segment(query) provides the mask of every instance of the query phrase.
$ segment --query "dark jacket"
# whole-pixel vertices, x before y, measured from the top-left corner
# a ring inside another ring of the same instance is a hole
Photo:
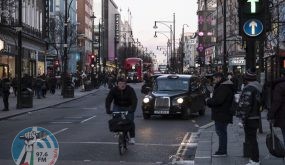
[[[252,81],[254,82],[249,82],[244,88],[241,94],[240,99],[238,105],[238,109],[237,111],[238,115],[243,121],[248,120],[256,119],[260,119],[260,113],[261,99],[262,101],[261,95],[262,91],[262,87],[260,83],[256,81]]]
[[[285,78],[282,78],[274,82],[274,84],[272,96],[272,105],[268,113],[268,119],[274,119],[275,121],[274,126],[276,127],[285,128]]]
[[[212,120],[224,123],[232,123],[233,116],[230,111],[231,105],[232,107],[232,103],[234,96],[234,94],[233,83],[229,80],[226,81],[224,80],[215,85],[212,98],[211,98],[207,100],[207,104],[212,110]]]
[[[109,113],[110,113],[111,104],[114,100],[114,105],[116,105],[120,107],[128,107],[130,112],[134,112],[136,110],[137,104],[137,97],[135,92],[133,88],[128,85],[127,85],[125,89],[123,90],[119,90],[117,86],[112,88],[109,93],[107,97],[105,102],[106,112]]]
[[[9,92],[11,85],[10,80],[8,78],[4,78],[1,83],[1,88],[3,93],[7,94],[11,93]]]

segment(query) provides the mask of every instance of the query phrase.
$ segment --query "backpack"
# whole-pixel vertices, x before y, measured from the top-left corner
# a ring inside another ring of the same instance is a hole
[[[255,110],[260,111],[260,110],[262,103],[261,92],[254,87],[255,86],[250,86],[254,88],[255,88],[255,89],[254,94],[253,92],[255,98],[254,105],[251,106],[256,109],[252,110],[254,111]],[[248,114],[252,112],[249,112],[245,109],[242,107],[241,108],[242,104],[241,106],[240,101],[244,101],[240,99],[244,99],[242,98],[240,98],[238,103],[237,104],[236,109],[236,113],[237,117],[244,119],[245,119]],[[246,96],[247,91],[245,94]],[[243,94],[242,92],[241,96]]]
[[[283,144],[280,140],[276,135],[274,132],[272,124],[270,124],[270,130],[271,130],[269,134],[267,134],[266,139],[266,145],[270,153],[271,154],[276,157],[280,158],[284,158],[285,156],[285,149]]]

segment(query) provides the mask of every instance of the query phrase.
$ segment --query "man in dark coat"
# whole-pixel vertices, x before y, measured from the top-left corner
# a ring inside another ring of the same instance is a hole
[[[3,97],[4,108],[3,111],[8,111],[9,109],[9,105],[8,98],[9,100],[10,88],[11,84],[9,78],[5,77],[4,77],[2,81],[1,86]]]
[[[273,90],[272,99],[272,105],[268,113],[268,120],[269,120],[273,123],[275,127],[277,127],[281,128],[283,136],[284,142],[285,145],[285,70],[282,70],[282,76],[281,78],[274,81],[272,89]]]
[[[217,73],[213,75],[215,85],[212,98],[208,99],[206,102],[208,106],[212,109],[212,118],[215,122],[215,129],[217,134],[219,138],[219,147],[217,151],[215,152],[213,156],[217,157],[218,156],[226,156],[227,154],[227,125],[232,122],[233,115],[232,115],[230,110],[234,96],[234,93],[233,84],[230,80],[226,80],[222,73]]]
[[[246,150],[248,150],[249,155],[250,159],[248,164],[246,165],[258,165],[260,164],[259,159],[259,152],[257,140],[257,130],[259,127],[260,120],[260,116],[261,98],[262,88],[261,84],[257,81],[257,76],[254,68],[247,70],[244,77],[244,81],[246,82],[246,85],[242,91],[239,101],[238,106],[237,112],[237,116],[241,118],[243,122],[244,126],[245,138]]]
[[[135,139],[134,141],[135,136],[135,132],[134,115],[137,105],[137,98],[136,94],[134,90],[131,86],[127,85],[127,82],[125,78],[118,78],[117,82],[117,86],[113,87],[108,94],[108,95],[105,102],[106,113],[109,114],[111,114],[113,110],[113,112],[128,111],[128,114],[127,118],[132,121],[132,127],[129,133],[130,135],[130,143],[133,144],[135,143]],[[113,109],[111,112],[111,105],[113,101]]]

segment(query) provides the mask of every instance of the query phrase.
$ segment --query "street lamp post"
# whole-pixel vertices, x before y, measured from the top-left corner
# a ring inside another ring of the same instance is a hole
[[[92,36],[92,56],[96,57],[95,56],[95,51],[94,44],[95,40],[94,36],[95,38],[94,29],[94,23],[96,16],[94,15],[94,11],[91,17],[90,17],[92,20],[92,34],[91,32]],[[94,61],[90,61],[92,62],[91,65],[91,83],[93,88],[95,87],[95,83],[94,70],[94,66],[96,70],[96,74],[98,74],[97,72],[97,68],[94,64]]]
[[[17,64],[17,68],[16,66],[17,72],[17,105],[17,109],[21,109],[22,107],[22,99],[21,101],[22,92],[21,94],[22,88],[22,0],[19,0],[19,6],[18,13],[19,11],[18,19],[19,23],[18,24],[18,57],[16,58]]]
[[[167,43],[167,67],[169,67],[169,62],[168,53],[169,55],[168,51],[168,47],[169,47],[170,53],[170,57],[174,57],[172,55],[172,39],[171,30],[170,31],[170,38],[162,31],[155,31],[155,33],[154,37],[156,38],[157,37],[157,33],[164,35],[168,40]],[[171,62],[173,59],[174,58],[169,58],[171,59],[170,63],[172,69],[172,66],[173,62]],[[171,25],[170,26],[170,30],[171,28],[172,29]]]
[[[73,94],[66,94],[68,93],[67,90],[68,90],[67,87],[71,85],[71,78],[67,75],[68,63],[67,46],[68,48],[67,39],[67,30],[69,13],[70,5],[72,4],[73,0],[70,1],[69,6],[68,4],[68,0],[65,0],[65,13],[64,30],[64,72],[62,78],[63,76],[63,89],[62,93],[64,98],[73,97],[74,97],[74,92],[73,90]]]
[[[175,52],[175,13],[173,13],[173,21],[155,21],[155,23],[154,27],[152,28],[156,29],[157,27],[157,25],[155,24],[159,23],[160,23],[166,26],[170,29],[170,33],[171,33],[170,35],[172,40],[172,44],[173,46],[171,48],[171,67],[173,67],[174,61],[174,57],[176,53]],[[172,30],[172,26],[170,25],[165,24],[167,23],[172,23],[173,25],[173,32]]]
[[[186,25],[188,27],[190,26],[186,24],[183,24],[182,31],[182,47],[181,62],[181,70],[183,74],[183,70],[184,64],[183,66],[184,62],[185,53],[184,50],[185,41],[184,30],[184,26]]]

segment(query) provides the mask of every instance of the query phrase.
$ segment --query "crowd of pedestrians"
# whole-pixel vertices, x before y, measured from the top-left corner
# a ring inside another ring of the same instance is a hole
[[[206,99],[207,106],[211,108],[212,119],[215,123],[215,130],[218,137],[218,150],[211,156],[216,157],[227,156],[227,141],[228,143],[227,134],[227,125],[232,122],[234,116],[239,117],[241,125],[244,129],[245,136],[244,151],[250,159],[247,165],[258,165],[260,164],[257,134],[258,129],[262,128],[260,124],[261,118],[261,111],[264,109],[268,110],[268,121],[275,127],[281,128],[284,140],[283,146],[285,143],[285,72],[284,70],[281,71],[282,77],[272,82],[268,82],[262,87],[261,83],[258,80],[257,74],[255,69],[248,69],[244,75],[239,77],[231,74],[225,75],[222,73],[216,73],[212,76],[214,87],[212,94]],[[235,96],[239,96],[238,98],[236,107],[233,106],[236,98]]]

